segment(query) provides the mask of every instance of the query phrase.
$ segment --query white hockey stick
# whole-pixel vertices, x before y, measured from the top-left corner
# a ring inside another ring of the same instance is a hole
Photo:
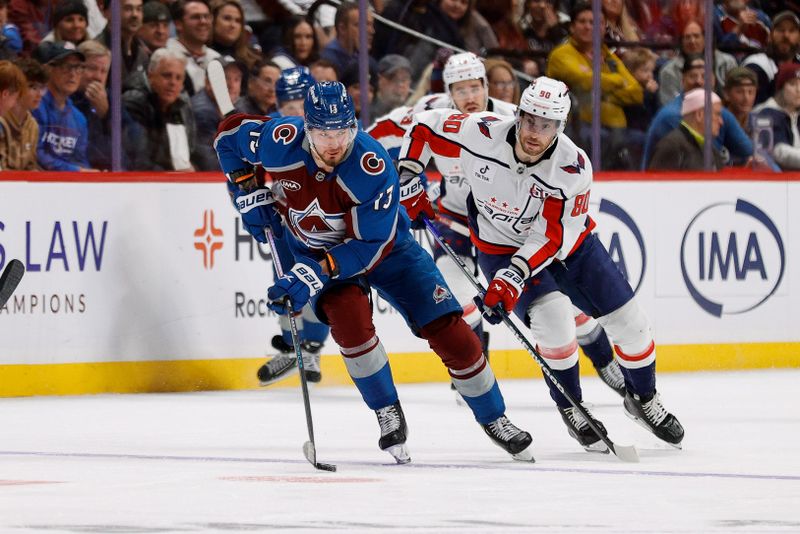
[[[584,418],[589,426],[595,433],[619,459],[628,462],[639,462],[639,457],[635,446],[626,446],[616,444],[603,433],[593,421],[585,409],[558,380],[551,369],[533,345],[520,330],[507,313],[499,311],[502,321],[512,332],[541,368],[543,373],[547,376],[556,388]],[[424,222],[428,231],[459,267],[462,272],[476,289],[481,297],[485,296],[486,290],[475,276],[469,270],[460,258],[444,240],[429,219],[425,218]]]
[[[9,261],[0,277],[0,309],[4,306],[20,282],[25,272],[25,268],[22,262],[16,259],[13,259]]]
[[[296,322],[294,316],[291,312],[292,308],[291,303],[287,297],[286,302],[293,347],[295,351],[300,378],[309,439],[303,446],[304,457],[317,469],[328,471],[336,471],[336,465],[317,462],[313,426],[307,382],[305,377],[301,346]],[[235,111],[229,95],[226,83],[224,69],[220,61],[212,61],[207,68],[208,79],[220,112],[225,117]],[[266,228],[266,235],[276,271],[279,277],[283,277],[283,270],[278,256],[271,228]]]

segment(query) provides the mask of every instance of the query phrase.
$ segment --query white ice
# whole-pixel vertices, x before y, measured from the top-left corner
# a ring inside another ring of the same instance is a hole
[[[490,442],[465,408],[457,406],[447,384],[397,385],[410,429],[411,464],[401,466],[377,448],[378,428],[374,414],[364,405],[354,387],[311,389],[318,459],[338,465],[337,473],[317,472],[301,455],[307,431],[299,389],[267,389],[239,392],[0,399],[0,532],[98,532],[121,533],[266,531],[319,532],[800,532],[800,411],[796,405],[800,370],[660,375],[658,384],[665,406],[679,417],[687,430],[683,450],[670,449],[624,416],[619,398],[596,379],[584,379],[584,397],[619,444],[635,444],[642,458],[639,464],[625,464],[609,455],[585,453],[567,433],[540,379],[501,382],[511,420],[534,435],[536,464],[515,462]]]

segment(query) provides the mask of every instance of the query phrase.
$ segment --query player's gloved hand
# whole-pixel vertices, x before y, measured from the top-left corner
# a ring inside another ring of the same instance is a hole
[[[234,193],[233,201],[241,216],[243,227],[259,242],[266,243],[265,229],[269,226],[276,237],[282,236],[283,231],[281,217],[275,207],[275,200],[270,190],[265,187],[256,187],[249,190],[237,188]]]
[[[436,218],[436,214],[425,189],[419,177],[414,175],[405,181],[401,181],[400,194],[400,201],[402,205],[406,210],[411,221],[412,228],[419,229],[424,228],[423,216],[432,220]]]
[[[311,298],[321,290],[329,277],[322,272],[322,267],[316,262],[310,259],[305,262],[298,262],[269,288],[267,294],[269,300],[268,307],[279,314],[287,313],[286,300],[287,296],[291,302],[293,312],[299,312]]]
[[[490,323],[495,324],[501,320],[500,312],[511,313],[517,301],[523,290],[524,284],[524,279],[522,273],[513,265],[508,268],[498,270],[489,285],[488,289],[483,298],[483,306],[481,306],[484,316]]]

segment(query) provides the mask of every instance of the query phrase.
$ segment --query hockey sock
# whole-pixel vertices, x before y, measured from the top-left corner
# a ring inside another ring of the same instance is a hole
[[[644,367],[633,369],[620,365],[620,369],[625,379],[626,388],[633,393],[646,398],[652,396],[655,391],[656,380],[655,367],[655,361]]]
[[[613,359],[613,352],[611,344],[605,332],[598,323],[592,331],[585,335],[578,335],[577,340],[585,355],[589,358],[596,369],[600,369],[608,365]]]
[[[478,423],[485,425],[493,421],[505,414],[505,403],[496,380],[489,391],[473,398],[462,393],[462,397],[473,413]],[[458,390],[458,385],[455,386]]]
[[[579,365],[576,364],[564,370],[552,370],[552,373],[558,381],[573,397],[578,402],[582,402],[582,393],[579,380]],[[557,389],[550,379],[543,373],[544,378],[549,388],[551,397],[556,403],[559,408],[568,408],[573,406]]]
[[[377,373],[361,378],[352,377],[355,384],[361,394],[364,401],[370,409],[375,410],[391,405],[398,401],[398,395],[393,380],[390,368],[388,361]]]

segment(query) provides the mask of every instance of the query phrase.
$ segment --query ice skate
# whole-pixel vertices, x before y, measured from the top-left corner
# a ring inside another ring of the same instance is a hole
[[[494,443],[505,450],[516,460],[533,462],[535,461],[532,454],[532,438],[530,434],[518,428],[509,421],[507,417],[504,415],[494,421],[482,426],[487,435],[491,438]]]
[[[386,451],[394,457],[398,464],[410,463],[411,459],[406,444],[407,435],[408,431],[404,415],[399,401],[393,404],[375,411],[380,426],[381,434],[379,441],[379,448]]]
[[[311,341],[305,341],[301,344],[303,357],[304,374],[307,382],[314,383],[319,383],[321,380],[320,353],[322,347],[322,343]]]
[[[297,361],[294,353],[278,353],[258,369],[257,374],[258,379],[261,386],[266,386],[288,377],[297,372]]]
[[[563,408],[557,408],[564,422],[567,426],[569,434],[578,441],[583,448],[589,452],[593,452],[610,453],[607,446],[589,425],[587,421],[584,417],[575,407]],[[594,424],[600,429],[604,436],[607,436],[607,432],[603,424],[593,417],[587,410]]]
[[[677,418],[666,410],[661,403],[660,396],[656,391],[651,397],[641,397],[632,393],[628,392],[624,400],[624,407],[626,415],[660,439],[680,450],[682,440],[684,436],[684,430]]]
[[[626,391],[624,377],[616,360],[613,360],[604,367],[595,369],[603,382],[610,388],[624,398],[626,394]]]

